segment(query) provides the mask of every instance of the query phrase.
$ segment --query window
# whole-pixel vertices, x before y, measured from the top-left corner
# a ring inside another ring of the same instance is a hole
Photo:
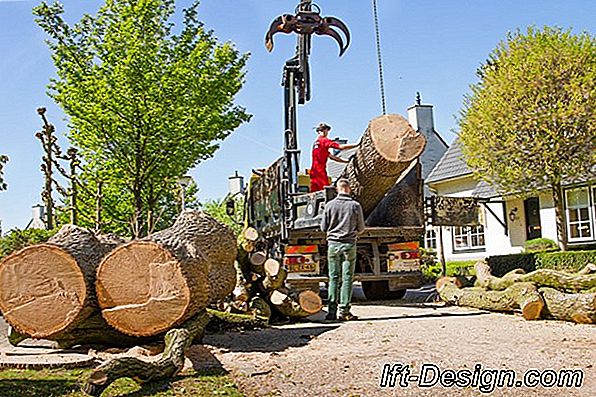
[[[570,242],[571,241],[592,240],[594,227],[593,222],[593,216],[594,198],[590,196],[590,189],[586,186],[565,191],[565,197],[567,221],[567,229]],[[592,196],[596,193],[596,187],[592,187]]]
[[[483,249],[485,245],[484,232],[484,227],[481,225],[477,226],[457,226],[453,227],[453,246],[455,251],[460,250],[466,250]]]
[[[435,250],[436,252],[437,246],[437,234],[436,230],[432,227],[428,225],[426,230],[425,237],[425,248],[428,249]]]

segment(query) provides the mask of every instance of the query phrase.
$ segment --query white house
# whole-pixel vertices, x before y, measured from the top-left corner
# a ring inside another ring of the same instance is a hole
[[[483,199],[484,203],[480,205],[480,226],[456,227],[442,227],[441,234],[436,226],[427,232],[427,246],[441,250],[441,235],[446,260],[462,260],[482,258],[487,256],[521,252],[527,240],[543,237],[557,241],[557,236],[554,205],[551,193],[546,190],[538,196],[524,200],[511,197],[503,197],[486,183],[475,179],[463,159],[460,144],[457,140],[446,152],[431,172],[426,181],[431,191],[441,196],[464,197],[472,197]],[[570,246],[596,244],[596,175],[591,174],[583,182],[565,186],[563,191],[567,233]]]

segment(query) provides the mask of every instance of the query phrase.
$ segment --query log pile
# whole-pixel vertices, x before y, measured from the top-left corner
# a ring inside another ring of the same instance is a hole
[[[507,312],[520,311],[526,320],[547,319],[552,319],[585,324],[596,324],[596,268],[595,264],[589,264],[578,273],[572,274],[550,269],[540,269],[526,274],[522,269],[516,269],[499,278],[491,275],[489,266],[483,260],[475,264],[476,276],[475,287],[465,287],[458,278],[450,277],[443,277],[437,281],[436,287],[440,297],[445,303],[494,311]]]
[[[259,241],[259,234],[253,227],[246,227],[238,238],[238,256],[235,264],[236,274],[236,285],[228,301],[220,303],[220,309],[227,312],[253,315],[261,320],[272,321],[303,318],[319,312],[322,308],[322,301],[318,293],[310,290],[298,291],[288,287],[286,281],[288,273],[278,260],[268,256],[267,252],[263,243]]]
[[[231,294],[238,282],[234,263],[237,256],[237,241],[231,229],[199,211],[187,210],[182,213],[172,227],[145,238],[126,243],[114,235],[95,235],[92,231],[71,225],[64,226],[48,243],[31,246],[10,255],[0,261],[0,308],[11,329],[8,342],[16,345],[29,337],[56,341],[62,348],[78,345],[131,346],[165,340],[165,350],[160,359],[151,363],[131,358],[118,358],[102,365],[93,372],[85,387],[87,394],[98,395],[116,378],[129,377],[144,382],[172,376],[182,368],[184,353],[194,340],[200,340],[207,324],[211,318],[226,319],[226,315],[208,308]],[[235,314],[233,322],[255,324],[254,316]],[[259,303],[253,299],[248,302],[256,308]],[[270,282],[277,282],[272,275]]]

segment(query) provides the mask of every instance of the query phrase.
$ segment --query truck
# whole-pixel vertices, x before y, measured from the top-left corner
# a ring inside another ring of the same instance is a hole
[[[283,264],[288,272],[287,282],[294,288],[318,291],[320,283],[327,281],[326,235],[319,229],[325,204],[336,196],[335,187],[329,186],[321,191],[309,192],[309,175],[299,169],[300,150],[298,146],[297,107],[311,98],[309,59],[312,34],[326,35],[335,39],[340,47],[340,57],[350,44],[350,34],[345,24],[335,17],[321,17],[319,8],[307,0],[302,0],[296,11],[296,15],[285,14],[275,19],[266,35],[266,47],[273,50],[273,35],[277,33],[298,33],[297,54],[285,63],[283,77],[284,99],[284,141],[283,156],[264,169],[254,170],[245,189],[244,208],[244,225],[258,231],[258,250]],[[355,280],[360,281],[367,299],[393,299],[402,297],[407,289],[421,287],[422,281],[419,244],[424,233],[423,194],[419,151],[400,163],[396,172],[387,179],[386,168],[361,170],[371,158],[360,146],[352,154],[352,158],[345,169],[338,169],[330,173],[333,178],[348,175],[351,183],[375,183],[383,179],[384,189],[375,184],[375,197],[367,196],[367,189],[362,189],[358,200],[365,206],[366,228],[358,237]],[[396,115],[384,116],[389,122],[407,123]],[[384,136],[387,145],[399,145]],[[358,154],[366,157],[358,167]],[[365,134],[371,134],[372,121]],[[334,28],[343,33],[344,40]],[[382,155],[378,161],[385,161]]]

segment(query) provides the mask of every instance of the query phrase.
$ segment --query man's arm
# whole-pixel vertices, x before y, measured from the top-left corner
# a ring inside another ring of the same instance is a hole
[[[358,142],[353,144],[339,144],[339,149],[341,150],[345,150],[354,148],[359,146]]]
[[[327,232],[328,226],[328,207],[326,204],[323,213],[320,227],[323,232]]]
[[[359,203],[356,203],[357,207],[357,229],[358,233],[360,233],[365,229],[365,225],[362,207],[361,206]]]
[[[329,158],[332,160],[342,163],[348,163],[349,161],[348,159],[344,159],[340,157],[336,156],[332,154],[329,154]]]

